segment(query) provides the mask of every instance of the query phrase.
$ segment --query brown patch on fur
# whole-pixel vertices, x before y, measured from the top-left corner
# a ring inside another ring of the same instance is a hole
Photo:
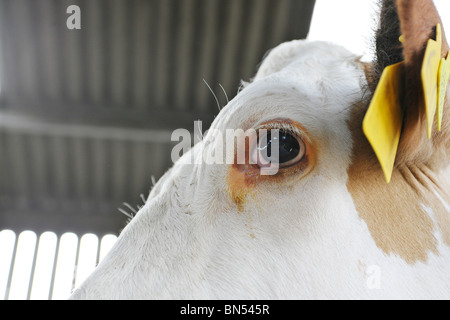
[[[429,182],[429,190],[433,192],[433,196],[428,199],[428,203],[433,210],[437,223],[437,225],[442,235],[443,240],[445,244],[450,247],[450,212],[447,210],[450,205],[450,197],[449,193],[450,187],[449,183],[445,180],[441,179],[439,175],[435,173],[427,167],[424,166],[420,168],[420,174],[426,176],[425,180]]]
[[[352,163],[348,171],[349,177],[347,187],[353,198],[360,217],[364,219],[377,246],[387,254],[396,254],[409,263],[426,260],[429,253],[438,254],[437,249],[438,242],[433,233],[439,230],[446,245],[450,246],[450,214],[447,209],[450,204],[449,188],[436,173],[448,165],[450,145],[450,122],[448,97],[444,108],[443,131],[438,133],[435,124],[431,141],[427,136],[427,127],[423,92],[421,80],[421,69],[426,46],[429,39],[436,39],[436,24],[442,23],[432,0],[383,0],[381,13],[380,28],[377,33],[377,62],[372,68],[364,67],[370,89],[375,90],[380,74],[385,67],[404,58],[404,91],[400,93],[404,112],[403,127],[391,183],[386,183],[380,166],[368,142],[362,133],[361,126],[367,104],[356,105],[349,125],[354,141]],[[449,49],[448,44],[443,34],[442,58],[446,56]],[[428,208],[433,211],[436,224],[427,212]],[[401,33],[405,39],[401,45],[398,39]]]
[[[355,112],[349,123],[349,127],[353,135],[354,145],[351,165],[348,171],[349,178],[347,184],[348,189],[351,194],[360,217],[365,221],[376,244],[384,253],[397,255],[410,264],[420,261],[426,261],[429,253],[437,253],[437,240],[434,236],[434,222],[426,213],[421,206],[425,194],[430,195],[423,181],[416,179],[413,172],[414,168],[410,166],[399,166],[394,169],[391,183],[387,185],[383,174],[369,143],[365,138],[361,129],[362,119],[365,109],[362,104],[355,108]]]
[[[294,126],[305,135],[301,137],[305,145],[305,154],[302,160],[298,163],[292,166],[285,168],[280,168],[278,172],[274,175],[261,175],[259,165],[250,164],[249,156],[250,152],[250,146],[252,142],[247,139],[245,145],[245,164],[237,164],[237,149],[235,152],[235,163],[230,166],[227,177],[228,193],[240,212],[244,211],[248,197],[253,191],[256,186],[261,183],[285,183],[290,179],[300,179],[304,177],[313,170],[316,161],[317,153],[316,145],[312,141],[310,136],[306,129],[299,123],[289,119],[275,119],[259,126],[262,128],[266,127],[270,129],[270,124],[277,123],[282,124],[286,124]]]
[[[371,92],[375,92],[377,84],[379,79],[376,76],[375,68],[375,64],[373,63],[362,62],[358,59],[357,61],[361,66],[364,72],[369,88]]]

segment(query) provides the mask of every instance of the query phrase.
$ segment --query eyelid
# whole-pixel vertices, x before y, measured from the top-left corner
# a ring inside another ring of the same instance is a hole
[[[291,134],[296,136],[305,142],[310,144],[312,142],[311,141],[308,135],[302,130],[288,121],[278,120],[272,120],[274,121],[269,121],[259,125],[254,129],[257,131],[263,129],[270,130],[277,129],[281,131],[285,131]]]

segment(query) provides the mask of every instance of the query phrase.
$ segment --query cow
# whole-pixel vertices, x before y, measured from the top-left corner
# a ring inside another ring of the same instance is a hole
[[[380,4],[380,22],[374,38],[376,57],[370,64],[342,47],[329,42],[296,40],[280,44],[265,57],[256,74],[220,112],[212,124],[209,133],[176,163],[154,186],[145,204],[122,232],[112,250],[85,282],[72,293],[72,299],[450,299],[450,173],[449,169],[450,133],[448,102],[446,98],[440,132],[435,120],[429,137],[424,87],[421,74],[428,41],[436,39],[441,20],[432,0],[383,0]],[[363,122],[386,68],[401,64],[395,95],[401,106],[401,132],[389,182],[371,143],[363,130]],[[249,162],[251,155],[242,163],[209,164],[196,160],[222,139],[212,139],[214,134],[228,129],[245,131],[251,129],[277,130],[279,143],[270,145],[270,138],[263,147],[250,138],[235,149],[243,148],[249,153],[277,145],[279,150],[278,168],[274,174],[262,174],[264,161]],[[449,48],[442,29],[441,58],[446,58]]]

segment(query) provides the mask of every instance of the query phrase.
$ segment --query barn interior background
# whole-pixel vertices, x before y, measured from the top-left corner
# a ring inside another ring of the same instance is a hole
[[[210,85],[222,106],[226,104],[224,89],[230,99],[236,94],[241,79],[250,80],[267,51],[283,41],[307,37],[315,0],[0,0],[0,232],[0,240],[11,239],[8,245],[0,243],[0,298],[64,298],[80,279],[83,257],[83,234],[96,235],[98,244],[104,235],[118,235],[128,219],[117,208],[132,212],[124,203],[134,207],[142,203],[141,194],[146,198],[152,185],[152,177],[157,180],[171,165],[171,132],[179,127],[193,130],[194,120],[202,120],[205,131],[218,112],[216,101],[204,81]],[[70,15],[66,11],[71,4],[81,8],[81,30],[68,30],[66,22]],[[57,292],[56,285],[61,277],[57,267],[72,263],[65,286]],[[29,257],[22,258],[21,236],[32,239]],[[96,245],[93,253],[94,265],[102,258],[101,245]],[[69,244],[76,249],[71,257],[63,257]],[[40,249],[47,241],[54,253]],[[45,261],[49,266],[46,271],[42,266]],[[43,289],[37,294],[38,283]]]

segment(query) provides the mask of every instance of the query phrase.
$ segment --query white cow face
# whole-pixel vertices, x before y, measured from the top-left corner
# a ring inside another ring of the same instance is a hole
[[[361,131],[361,121],[379,74],[359,61],[357,56],[338,46],[322,42],[292,41],[275,48],[264,61],[255,77],[218,115],[205,139],[179,160],[154,187],[145,206],[124,230],[109,255],[81,287],[74,293],[73,298],[189,299],[368,298],[445,297],[449,295],[448,268],[450,261],[450,221],[444,188],[434,173],[444,168],[423,150],[445,147],[445,133],[431,141],[419,139],[415,149],[407,148],[421,127],[420,107],[407,105],[404,131],[391,183],[387,185],[375,157]],[[280,130],[279,145],[280,167],[275,175],[261,175],[264,161],[250,164],[257,143],[252,139],[232,149],[231,160],[242,149],[248,153],[244,163],[208,164],[197,160],[212,150],[226,149],[226,156],[230,156],[223,139],[216,139],[217,133],[224,133],[228,129]],[[408,57],[413,45],[407,39],[416,39],[407,24],[402,30],[405,37],[405,57],[410,73],[415,62]],[[420,1],[397,1],[402,3],[399,18],[401,23],[408,4],[416,4]],[[392,1],[384,1],[384,10],[395,8]],[[446,153],[438,151],[440,163]]]
[[[224,132],[229,129],[240,129],[244,131],[251,129],[279,129],[281,137],[279,148],[280,167],[275,175],[261,175],[262,166],[245,164],[201,166],[197,169],[203,173],[197,183],[205,186],[205,193],[212,194],[210,206],[219,206],[215,211],[229,212],[239,216],[247,216],[257,220],[264,217],[269,231],[281,223],[291,225],[292,219],[302,219],[314,212],[334,211],[337,204],[329,200],[335,197],[338,186],[345,188],[346,179],[352,151],[352,139],[348,124],[353,104],[360,104],[364,97],[366,82],[362,66],[356,56],[342,48],[328,43],[300,41],[293,41],[282,45],[272,51],[262,65],[256,76],[218,116],[210,131]],[[250,140],[247,145],[236,146],[236,153],[244,149],[251,158],[254,153],[254,141]],[[300,224],[306,228],[307,222],[303,220]],[[207,136],[205,140],[208,141],[213,137]],[[247,232],[255,237],[257,233]],[[213,148],[213,143],[207,146]],[[218,198],[223,199],[219,204]]]
[[[362,102],[365,80],[364,73],[357,57],[341,47],[319,42],[294,41],[282,45],[272,51],[262,65],[255,79],[242,90],[218,115],[209,132],[231,129],[282,129],[281,134],[286,137],[289,151],[294,146],[293,154],[288,153],[288,160],[293,162],[285,168],[281,166],[277,174],[264,176],[259,174],[258,165],[216,164],[189,164],[192,154],[186,154],[156,185],[145,206],[122,233],[115,248],[94,274],[75,295],[81,298],[88,297],[166,298],[171,297],[230,297],[289,297],[293,283],[297,295],[307,294],[309,285],[298,291],[306,282],[301,279],[314,270],[314,265],[336,253],[333,243],[342,243],[342,235],[350,231],[345,213],[355,210],[346,186],[352,148],[352,138],[347,123],[352,105]],[[205,141],[216,141],[209,135],[191,151],[197,158],[214,146],[214,142],[205,147]],[[122,288],[113,289],[115,283]],[[105,284],[94,286],[99,281]]]

